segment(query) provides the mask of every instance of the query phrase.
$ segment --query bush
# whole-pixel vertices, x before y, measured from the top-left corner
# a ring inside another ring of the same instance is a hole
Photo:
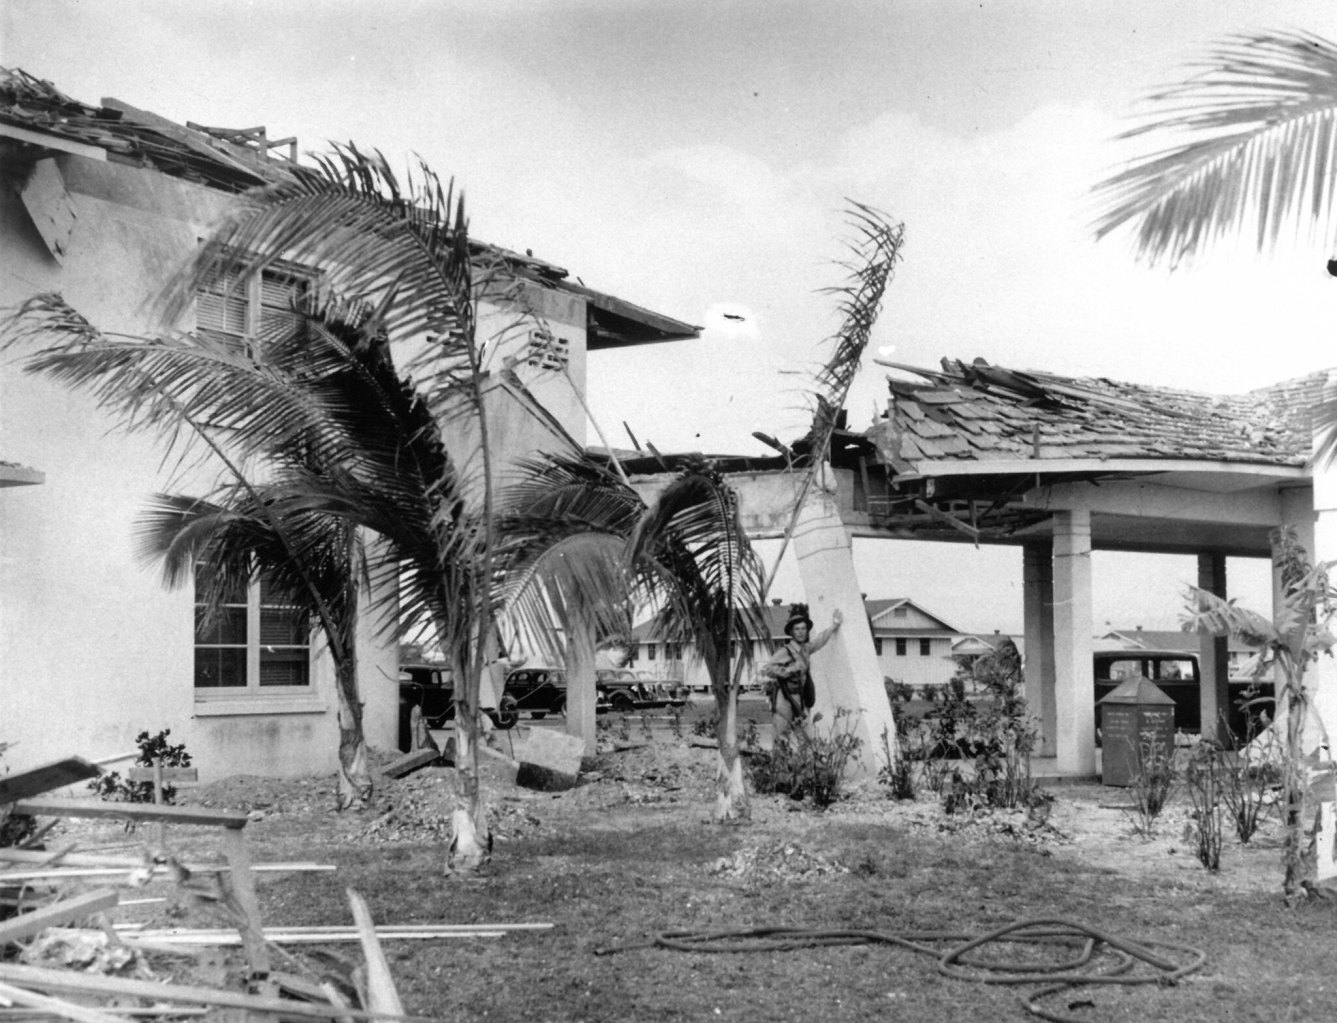
[[[167,741],[171,729],[165,729],[153,736],[144,730],[135,738],[140,752],[134,764],[144,767],[152,767],[155,760],[160,759],[164,767],[189,767],[192,761],[183,744],[173,745]],[[129,782],[113,771],[105,773],[89,783],[89,789],[105,801],[141,803],[152,803],[154,799],[153,785],[149,782]],[[162,803],[167,804],[174,803],[176,794],[175,786],[164,785],[162,791]]]
[[[762,794],[771,793],[787,794],[796,801],[811,796],[815,806],[826,807],[838,800],[843,793],[844,773],[849,760],[863,743],[853,732],[854,713],[846,708],[837,708],[831,730],[825,736],[818,730],[821,714],[813,716],[810,732],[798,731],[777,739],[769,751],[762,750],[750,758],[749,768],[754,791]]]

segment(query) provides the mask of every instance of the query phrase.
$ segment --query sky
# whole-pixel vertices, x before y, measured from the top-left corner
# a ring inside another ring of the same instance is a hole
[[[1242,391],[1336,364],[1329,324],[1337,285],[1324,271],[1330,248],[1295,244],[1264,257],[1228,250],[1174,270],[1138,264],[1125,237],[1094,241],[1090,187],[1135,152],[1113,142],[1152,87],[1183,79],[1183,66],[1230,33],[1299,28],[1337,39],[1337,5],[1296,0],[1005,0],[546,0],[0,0],[0,66],[22,68],[86,103],[110,96],[179,121],[231,127],[267,126],[270,138],[295,135],[303,152],[351,139],[405,166],[417,156],[464,189],[474,236],[560,264],[589,286],[703,327],[700,340],[594,353],[587,388],[593,414],[613,444],[626,439],[622,424],[663,450],[762,453],[753,430],[794,438],[807,428],[805,395],[838,321],[827,287],[843,283],[850,199],[873,206],[907,225],[904,250],[849,404],[851,426],[865,428],[886,399],[885,371],[872,357],[932,368],[944,357],[1216,392]],[[859,541],[854,549],[862,587],[873,597],[911,596],[962,630],[1020,630],[1020,552],[1010,549]],[[1096,625],[1173,628],[1194,560],[1096,553]],[[1265,566],[1231,560],[1232,590],[1261,607],[1268,600]],[[773,593],[801,600],[797,574],[785,563]]]

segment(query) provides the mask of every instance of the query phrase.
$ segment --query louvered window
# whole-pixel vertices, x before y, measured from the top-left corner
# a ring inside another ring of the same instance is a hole
[[[301,323],[293,305],[311,288],[311,275],[292,269],[270,268],[245,280],[236,270],[226,270],[216,275],[197,291],[196,324],[199,333],[216,339],[240,339],[248,337],[262,341],[289,333]]]
[[[555,335],[549,330],[541,328],[531,331],[530,335],[527,361],[530,366],[542,369],[560,370],[566,367],[569,361],[570,352],[568,339]]]

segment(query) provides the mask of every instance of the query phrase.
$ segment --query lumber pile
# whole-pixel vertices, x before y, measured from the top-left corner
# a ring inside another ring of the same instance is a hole
[[[261,921],[254,876],[265,872],[332,871],[334,866],[303,862],[251,863],[243,837],[248,816],[235,811],[52,797],[53,790],[97,776],[98,767],[76,756],[0,778],[0,828],[11,837],[27,832],[17,843],[0,843],[0,1016],[5,1020],[123,1023],[128,1016],[155,1019],[221,1014],[237,1023],[282,1023],[287,1020],[407,1020],[380,942],[498,937],[518,931],[550,928],[552,924],[377,925],[365,899],[351,888],[346,890],[353,926],[265,927]],[[109,819],[157,825],[157,843],[136,857],[66,844],[46,847],[61,821],[71,818]],[[165,841],[166,828],[210,828],[222,858],[176,858]],[[168,903],[181,915],[203,916],[218,927],[151,927],[122,917],[133,904]],[[306,959],[301,948],[355,942],[362,956],[343,976],[331,972],[329,957]],[[20,814],[44,823],[15,829]]]

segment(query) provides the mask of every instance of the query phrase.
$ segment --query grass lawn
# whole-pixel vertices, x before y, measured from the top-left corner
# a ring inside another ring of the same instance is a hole
[[[1279,831],[1273,819],[1247,848],[1229,838],[1220,875],[1201,869],[1184,835],[1189,809],[1175,803],[1150,841],[1133,835],[1124,791],[1093,786],[1060,788],[1049,820],[1040,823],[1020,812],[946,817],[932,797],[897,804],[874,786],[824,812],[782,797],[754,797],[751,825],[719,828],[706,822],[714,752],[658,737],[643,748],[600,756],[589,782],[561,795],[526,791],[492,779],[496,851],[486,876],[464,882],[443,877],[450,770],[430,769],[382,786],[372,811],[342,817],[329,811],[333,779],[276,782],[242,777],[202,788],[190,800],[256,811],[247,833],[254,860],[313,859],[338,865],[336,873],[266,876],[259,889],[266,925],[350,924],[344,888],[354,887],[367,898],[378,923],[553,923],[553,929],[463,940],[387,942],[391,967],[408,1012],[454,1021],[799,1020],[901,1020],[927,1023],[1029,1019],[1022,998],[1038,986],[1000,986],[943,978],[931,957],[887,944],[715,953],[644,946],[657,933],[764,927],[976,934],[1029,918],[1065,918],[1129,940],[1191,945],[1206,953],[1206,965],[1176,986],[1084,987],[1044,1000],[1047,1010],[1081,1020],[1195,1021],[1337,1019],[1337,901],[1317,900],[1292,910],[1281,903]],[[356,960],[355,946],[331,946],[321,961]],[[995,947],[988,956],[1039,956]]]

